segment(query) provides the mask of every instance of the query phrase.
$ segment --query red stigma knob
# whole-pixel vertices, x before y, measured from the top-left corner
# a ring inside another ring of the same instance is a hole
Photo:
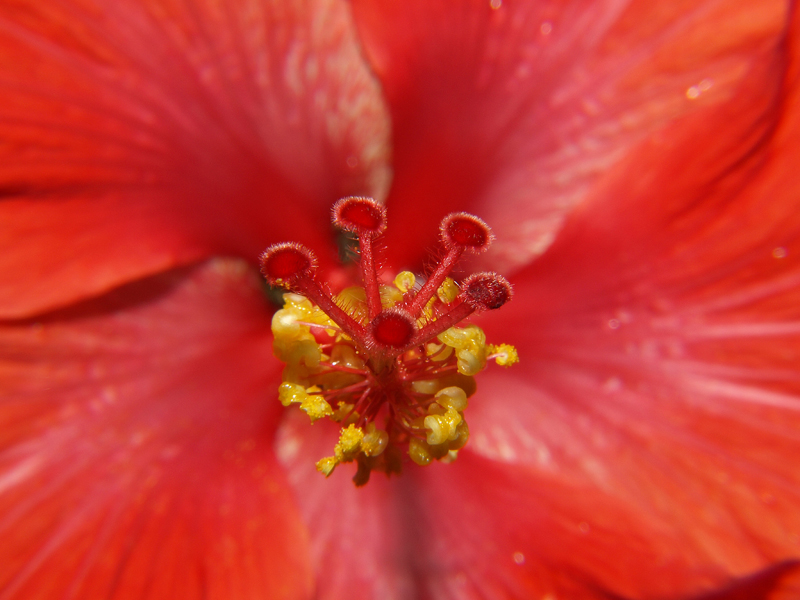
[[[463,281],[461,296],[464,301],[477,311],[492,310],[499,308],[511,300],[513,293],[510,283],[503,277],[496,273],[489,272],[474,274]]]
[[[334,224],[343,230],[359,234],[376,236],[384,231],[386,224],[386,208],[371,198],[354,196],[341,199],[334,204],[332,211],[332,219]]]
[[[376,343],[393,348],[402,348],[410,342],[417,330],[414,318],[406,312],[398,309],[389,309],[380,313],[371,321],[369,325],[373,339]]]
[[[284,281],[290,280],[310,274],[316,268],[316,259],[313,253],[306,247],[297,243],[288,242],[273,245],[267,248],[260,256],[261,272],[270,284],[277,285]]]
[[[491,230],[487,224],[476,216],[466,213],[451,213],[444,218],[440,226],[442,238],[447,247],[460,247],[481,253],[489,247],[493,238]]]

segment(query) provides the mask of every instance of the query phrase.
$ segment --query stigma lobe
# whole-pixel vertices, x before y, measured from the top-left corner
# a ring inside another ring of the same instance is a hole
[[[397,309],[391,308],[380,313],[371,321],[370,326],[371,333],[375,342],[379,344],[394,348],[403,348],[407,346],[414,336],[417,330],[413,317],[404,311]]]
[[[335,203],[332,210],[332,218],[333,224],[343,230],[362,235],[369,235],[376,236],[382,233],[386,225],[386,212],[384,207],[371,198],[352,196],[340,200]]]
[[[469,276],[462,284],[464,300],[476,310],[496,310],[511,300],[513,293],[510,283],[503,277],[496,273],[480,273]]]
[[[473,215],[461,212],[448,215],[442,222],[440,228],[443,241],[449,248],[458,247],[476,252],[485,251],[490,245],[493,239],[492,231],[485,222]]]
[[[289,281],[295,278],[311,275],[316,266],[316,256],[307,248],[299,243],[289,242],[274,245],[268,248],[260,255],[261,271],[269,283],[273,285],[280,285],[284,281]]]

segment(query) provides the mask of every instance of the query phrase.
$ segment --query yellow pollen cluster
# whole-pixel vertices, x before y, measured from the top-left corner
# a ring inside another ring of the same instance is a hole
[[[490,354],[489,358],[495,359],[497,365],[508,367],[518,363],[519,359],[517,351],[515,347],[507,344],[501,344],[499,345],[488,345],[487,348]]]
[[[326,314],[304,297],[297,294],[287,293],[284,297],[284,308],[276,312],[273,317],[271,326],[274,337],[273,350],[276,357],[287,365],[283,374],[284,381],[296,382],[301,380],[311,372],[318,368],[322,355],[315,336],[311,332],[311,326],[330,326],[329,331],[334,331],[336,327]]]
[[[293,403],[299,403],[301,409],[308,414],[312,422],[320,418],[333,415],[333,411],[331,407],[318,392],[322,391],[316,386],[312,386],[306,389],[302,386],[288,382],[283,382],[279,387],[279,399],[284,406],[288,406]]]
[[[437,291],[437,295],[441,302],[447,304],[453,302],[457,297],[460,291],[458,286],[453,279],[447,277]]]
[[[366,457],[377,457],[385,450],[388,444],[388,436],[385,431],[377,429],[373,423],[368,423],[366,435],[363,429],[352,424],[341,430],[339,442],[334,447],[334,456],[324,458],[317,462],[316,467],[319,472],[323,473],[326,477],[330,475],[335,467],[340,463],[351,462],[358,458],[359,453]]]
[[[394,280],[394,284],[399,291],[403,293],[406,293],[412,290],[415,284],[416,280],[415,276],[412,272],[404,271],[399,273]]]
[[[455,349],[456,353],[458,372],[472,377],[485,368],[487,357],[486,337],[483,331],[475,325],[469,325],[463,328],[452,327],[438,336],[443,343]]]
[[[423,418],[423,426],[426,432],[426,439],[414,439],[409,450],[409,455],[414,462],[423,466],[428,465],[434,459],[440,459],[448,458],[454,461],[457,452],[466,444],[469,437],[469,430],[462,411],[467,407],[467,396],[462,388],[455,386],[451,386],[440,390],[435,394],[434,401],[428,408],[428,415]]]

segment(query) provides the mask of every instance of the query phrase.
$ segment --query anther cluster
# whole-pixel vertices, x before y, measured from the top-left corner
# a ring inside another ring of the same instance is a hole
[[[260,257],[262,272],[270,285],[286,288],[283,308],[273,316],[274,354],[286,364],[278,397],[285,406],[296,404],[313,420],[328,418],[342,424],[333,455],[320,459],[316,468],[328,477],[338,464],[355,461],[358,467],[354,480],[357,485],[365,484],[373,470],[399,474],[407,458],[419,465],[428,465],[434,460],[453,461],[470,434],[464,415],[468,399],[477,389],[473,377],[492,359],[504,367],[518,362],[516,350],[507,344],[490,345],[478,325],[462,323],[475,313],[499,308],[512,299],[512,288],[505,278],[494,272],[472,274],[458,284],[449,276],[464,252],[484,252],[493,240],[491,229],[480,219],[467,213],[453,213],[444,218],[439,229],[444,252],[421,285],[412,272],[399,272],[390,285],[382,282],[376,261],[377,243],[386,228],[386,208],[367,197],[346,197],[336,203],[332,211],[333,225],[357,237],[361,286],[348,288],[334,295],[318,277],[316,256],[305,245],[289,242],[268,247]]]

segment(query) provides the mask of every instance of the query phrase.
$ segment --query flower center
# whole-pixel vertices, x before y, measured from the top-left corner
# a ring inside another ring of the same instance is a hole
[[[273,316],[274,354],[286,364],[278,397],[285,407],[296,403],[313,421],[326,417],[343,425],[332,456],[320,459],[316,468],[328,477],[338,464],[355,461],[359,467],[354,478],[356,485],[366,484],[373,470],[399,474],[406,456],[419,465],[428,465],[434,460],[453,461],[470,434],[464,416],[468,398],[476,391],[474,377],[491,359],[506,367],[519,361],[513,346],[487,344],[483,331],[474,324],[461,325],[471,314],[499,308],[512,298],[512,288],[504,277],[492,272],[473,274],[457,284],[449,276],[464,251],[480,252],[489,247],[494,236],[483,220],[466,213],[453,213],[443,219],[440,230],[445,252],[423,284],[417,286],[415,274],[405,271],[397,275],[392,285],[382,285],[376,267],[374,243],[386,228],[386,208],[368,197],[347,197],[334,204],[332,215],[334,225],[358,237],[362,287],[347,288],[334,297],[316,275],[317,260],[311,250],[297,243],[280,243],[267,248],[260,257],[262,272],[270,284],[285,287],[284,307]]]

